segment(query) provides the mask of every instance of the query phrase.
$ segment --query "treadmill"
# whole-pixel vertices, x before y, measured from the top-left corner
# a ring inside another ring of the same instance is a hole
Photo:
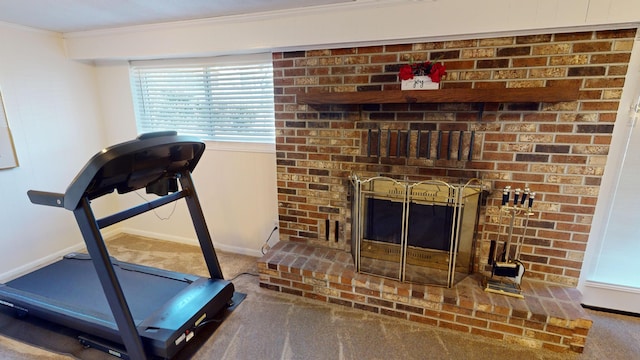
[[[234,287],[232,283],[224,279],[195,189],[191,174],[204,152],[205,144],[197,139],[169,131],[144,134],[133,140],[106,148],[91,158],[63,194],[29,190],[28,195],[32,203],[63,208],[73,211],[89,254],[71,253],[54,263],[0,285],[0,305],[11,308],[20,315],[32,315],[76,330],[84,334],[80,339],[84,345],[97,347],[117,357],[135,359],[172,358],[194,338],[207,323],[220,321],[214,317],[233,303]],[[182,199],[186,202],[209,273],[208,278],[123,262],[110,257],[100,229]],[[153,200],[96,220],[91,208],[91,200],[116,191],[122,194],[143,188],[158,196]]]

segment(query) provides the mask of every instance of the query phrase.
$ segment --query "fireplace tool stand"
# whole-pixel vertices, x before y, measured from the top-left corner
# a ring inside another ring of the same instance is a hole
[[[521,189],[516,189],[514,193],[512,205],[508,204],[511,196],[511,186],[506,186],[503,191],[502,201],[500,209],[498,223],[499,228],[497,240],[491,240],[491,245],[489,257],[489,264],[493,266],[490,278],[484,278],[484,290],[488,292],[496,293],[519,298],[525,298],[520,287],[522,277],[525,271],[524,265],[519,259],[521,247],[528,227],[529,217],[534,213],[531,211],[536,192],[530,193],[527,187],[521,195]],[[517,238],[517,242],[513,244],[513,231],[517,217],[522,217],[524,222],[522,235]],[[498,252],[503,226],[503,217],[508,218],[508,225],[504,226],[507,239],[500,252]],[[512,257],[512,245],[515,245],[515,250]]]

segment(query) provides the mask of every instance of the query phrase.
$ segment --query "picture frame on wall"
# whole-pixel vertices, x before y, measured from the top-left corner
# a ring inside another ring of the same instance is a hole
[[[0,91],[0,170],[13,168],[18,166],[18,162],[9,126],[4,105],[4,100]]]

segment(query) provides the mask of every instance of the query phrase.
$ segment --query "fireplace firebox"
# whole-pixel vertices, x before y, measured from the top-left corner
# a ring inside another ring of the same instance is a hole
[[[482,183],[475,178],[462,185],[455,185],[440,181],[403,182],[385,177],[375,177],[367,179],[361,179],[354,175],[350,178],[353,186],[352,215],[352,255],[358,272],[414,283],[436,285],[450,287],[462,279],[473,271],[473,259],[480,198],[482,191]]]

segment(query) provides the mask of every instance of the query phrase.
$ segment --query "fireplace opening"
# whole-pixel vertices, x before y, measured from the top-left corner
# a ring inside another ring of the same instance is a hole
[[[452,229],[450,224],[454,222],[453,216],[454,212],[452,207],[447,205],[408,203],[407,242],[409,246],[445,251],[449,251],[452,234]],[[401,244],[403,203],[375,198],[367,198],[367,217],[364,238],[375,241],[397,244]]]
[[[352,208],[352,253],[356,267],[359,272],[410,282],[439,285],[450,287],[473,271],[473,258],[481,188],[475,180],[464,185],[453,185],[439,181],[425,181],[416,183],[400,182],[390,178],[378,177],[364,180],[353,177],[354,192]]]

